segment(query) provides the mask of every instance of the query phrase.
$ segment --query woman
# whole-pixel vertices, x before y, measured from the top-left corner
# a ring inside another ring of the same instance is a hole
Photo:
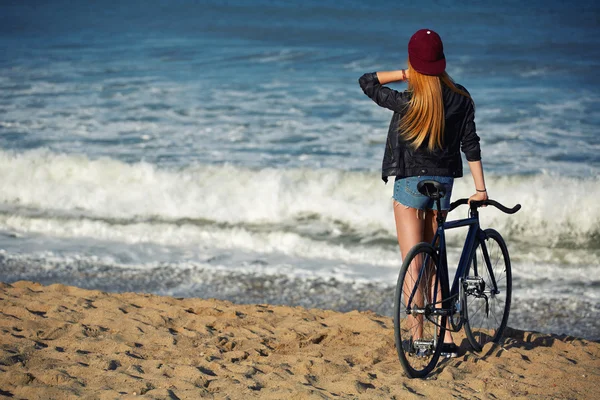
[[[380,106],[394,111],[388,132],[382,167],[382,178],[386,183],[389,176],[395,176],[394,191],[394,212],[398,241],[403,259],[413,246],[422,241],[431,242],[437,228],[436,215],[440,212],[446,215],[450,205],[450,198],[454,179],[463,175],[460,151],[464,151],[473,178],[476,192],[469,200],[486,200],[487,195],[480,155],[479,137],[476,132],[474,117],[475,108],[474,103],[466,89],[455,83],[445,71],[446,61],[440,36],[431,29],[421,29],[412,36],[408,44],[408,69],[364,74],[359,80],[363,92]],[[420,194],[416,188],[418,181],[432,179],[445,184],[447,195],[442,199],[440,211],[429,197]],[[446,356],[456,356],[458,351],[450,331],[446,330],[442,352]],[[407,81],[409,90],[401,92],[383,86],[388,82]],[[422,333],[422,325],[417,322],[412,332],[413,340],[418,339]]]

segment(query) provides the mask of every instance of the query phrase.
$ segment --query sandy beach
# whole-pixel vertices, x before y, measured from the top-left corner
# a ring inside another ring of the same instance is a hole
[[[575,338],[508,329],[504,344],[486,346],[481,353],[470,353],[465,337],[458,336],[462,352],[458,358],[443,361],[428,379],[408,379],[403,373],[394,348],[392,319],[368,312],[340,312],[269,305],[241,305],[209,299],[181,299],[134,293],[113,294],[60,285],[43,286],[34,282],[21,281],[11,284],[0,284],[0,397],[23,399],[123,399],[140,397],[156,399],[192,399],[205,398],[228,399],[259,398],[263,399],[446,398],[500,399],[507,398],[549,399],[600,399],[600,343]]]

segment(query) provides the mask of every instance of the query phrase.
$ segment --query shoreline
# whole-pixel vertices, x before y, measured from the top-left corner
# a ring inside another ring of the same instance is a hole
[[[508,328],[502,345],[486,345],[481,353],[470,352],[462,331],[455,337],[462,351],[458,358],[442,361],[427,380],[409,379],[404,374],[395,352],[392,319],[372,312],[346,312],[260,304],[241,304],[211,299],[181,298],[135,293],[109,293],[56,284],[48,286],[26,281],[0,284],[0,372],[0,395],[19,398],[95,398],[104,399],[144,397],[159,399],[227,398],[234,399],[254,398],[269,399],[292,398],[395,398],[454,396],[466,398],[600,398],[600,388],[596,383],[600,377],[600,343],[570,336],[535,333]]]
[[[371,311],[384,316],[393,316],[393,300],[397,276],[386,281],[342,280],[329,277],[298,277],[283,273],[265,273],[261,271],[251,272],[204,267],[193,265],[166,264],[145,268],[135,268],[107,263],[95,263],[80,259],[64,263],[45,259],[21,258],[0,252],[0,282],[16,282],[22,280],[38,282],[46,286],[58,283],[71,286],[114,293],[132,292],[190,298],[214,298],[242,304],[263,304],[297,306],[346,312],[354,310]],[[513,298],[508,326],[521,330],[560,335],[569,335],[600,342],[600,310],[597,302],[589,296],[548,296],[560,288],[538,285],[531,281],[522,282],[514,278]],[[539,292],[531,293],[526,287],[538,287]]]

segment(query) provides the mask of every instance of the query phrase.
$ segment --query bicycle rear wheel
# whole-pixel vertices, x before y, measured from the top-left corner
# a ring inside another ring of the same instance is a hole
[[[473,251],[467,275],[463,280],[463,298],[466,304],[464,326],[467,338],[475,351],[481,351],[486,343],[499,341],[507,324],[510,309],[512,286],[512,276],[509,255],[505,242],[499,233],[492,229],[485,229],[485,241],[478,240]]]
[[[435,250],[429,243],[419,243],[410,250],[402,265],[399,275],[395,294],[394,315],[394,327],[396,347],[400,361],[407,375],[412,378],[425,377],[435,366],[439,358],[446,324],[446,316],[441,315],[442,299],[448,298],[448,279],[441,275],[438,269],[438,258]]]

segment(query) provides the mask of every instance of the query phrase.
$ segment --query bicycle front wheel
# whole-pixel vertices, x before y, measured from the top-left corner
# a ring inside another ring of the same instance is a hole
[[[412,378],[424,377],[433,370],[439,358],[445,329],[446,317],[442,311],[442,299],[448,298],[448,287],[447,278],[441,275],[438,269],[438,258],[435,250],[429,243],[419,243],[410,250],[403,262],[398,279],[395,295],[394,314],[394,327],[396,347],[400,361],[407,375]]]
[[[467,338],[475,351],[481,351],[486,343],[499,341],[507,324],[511,302],[512,282],[511,266],[507,246],[499,233],[492,229],[485,229],[485,240],[478,240],[472,254],[467,274],[462,283],[463,299],[466,303],[465,312],[466,316],[464,326]]]

